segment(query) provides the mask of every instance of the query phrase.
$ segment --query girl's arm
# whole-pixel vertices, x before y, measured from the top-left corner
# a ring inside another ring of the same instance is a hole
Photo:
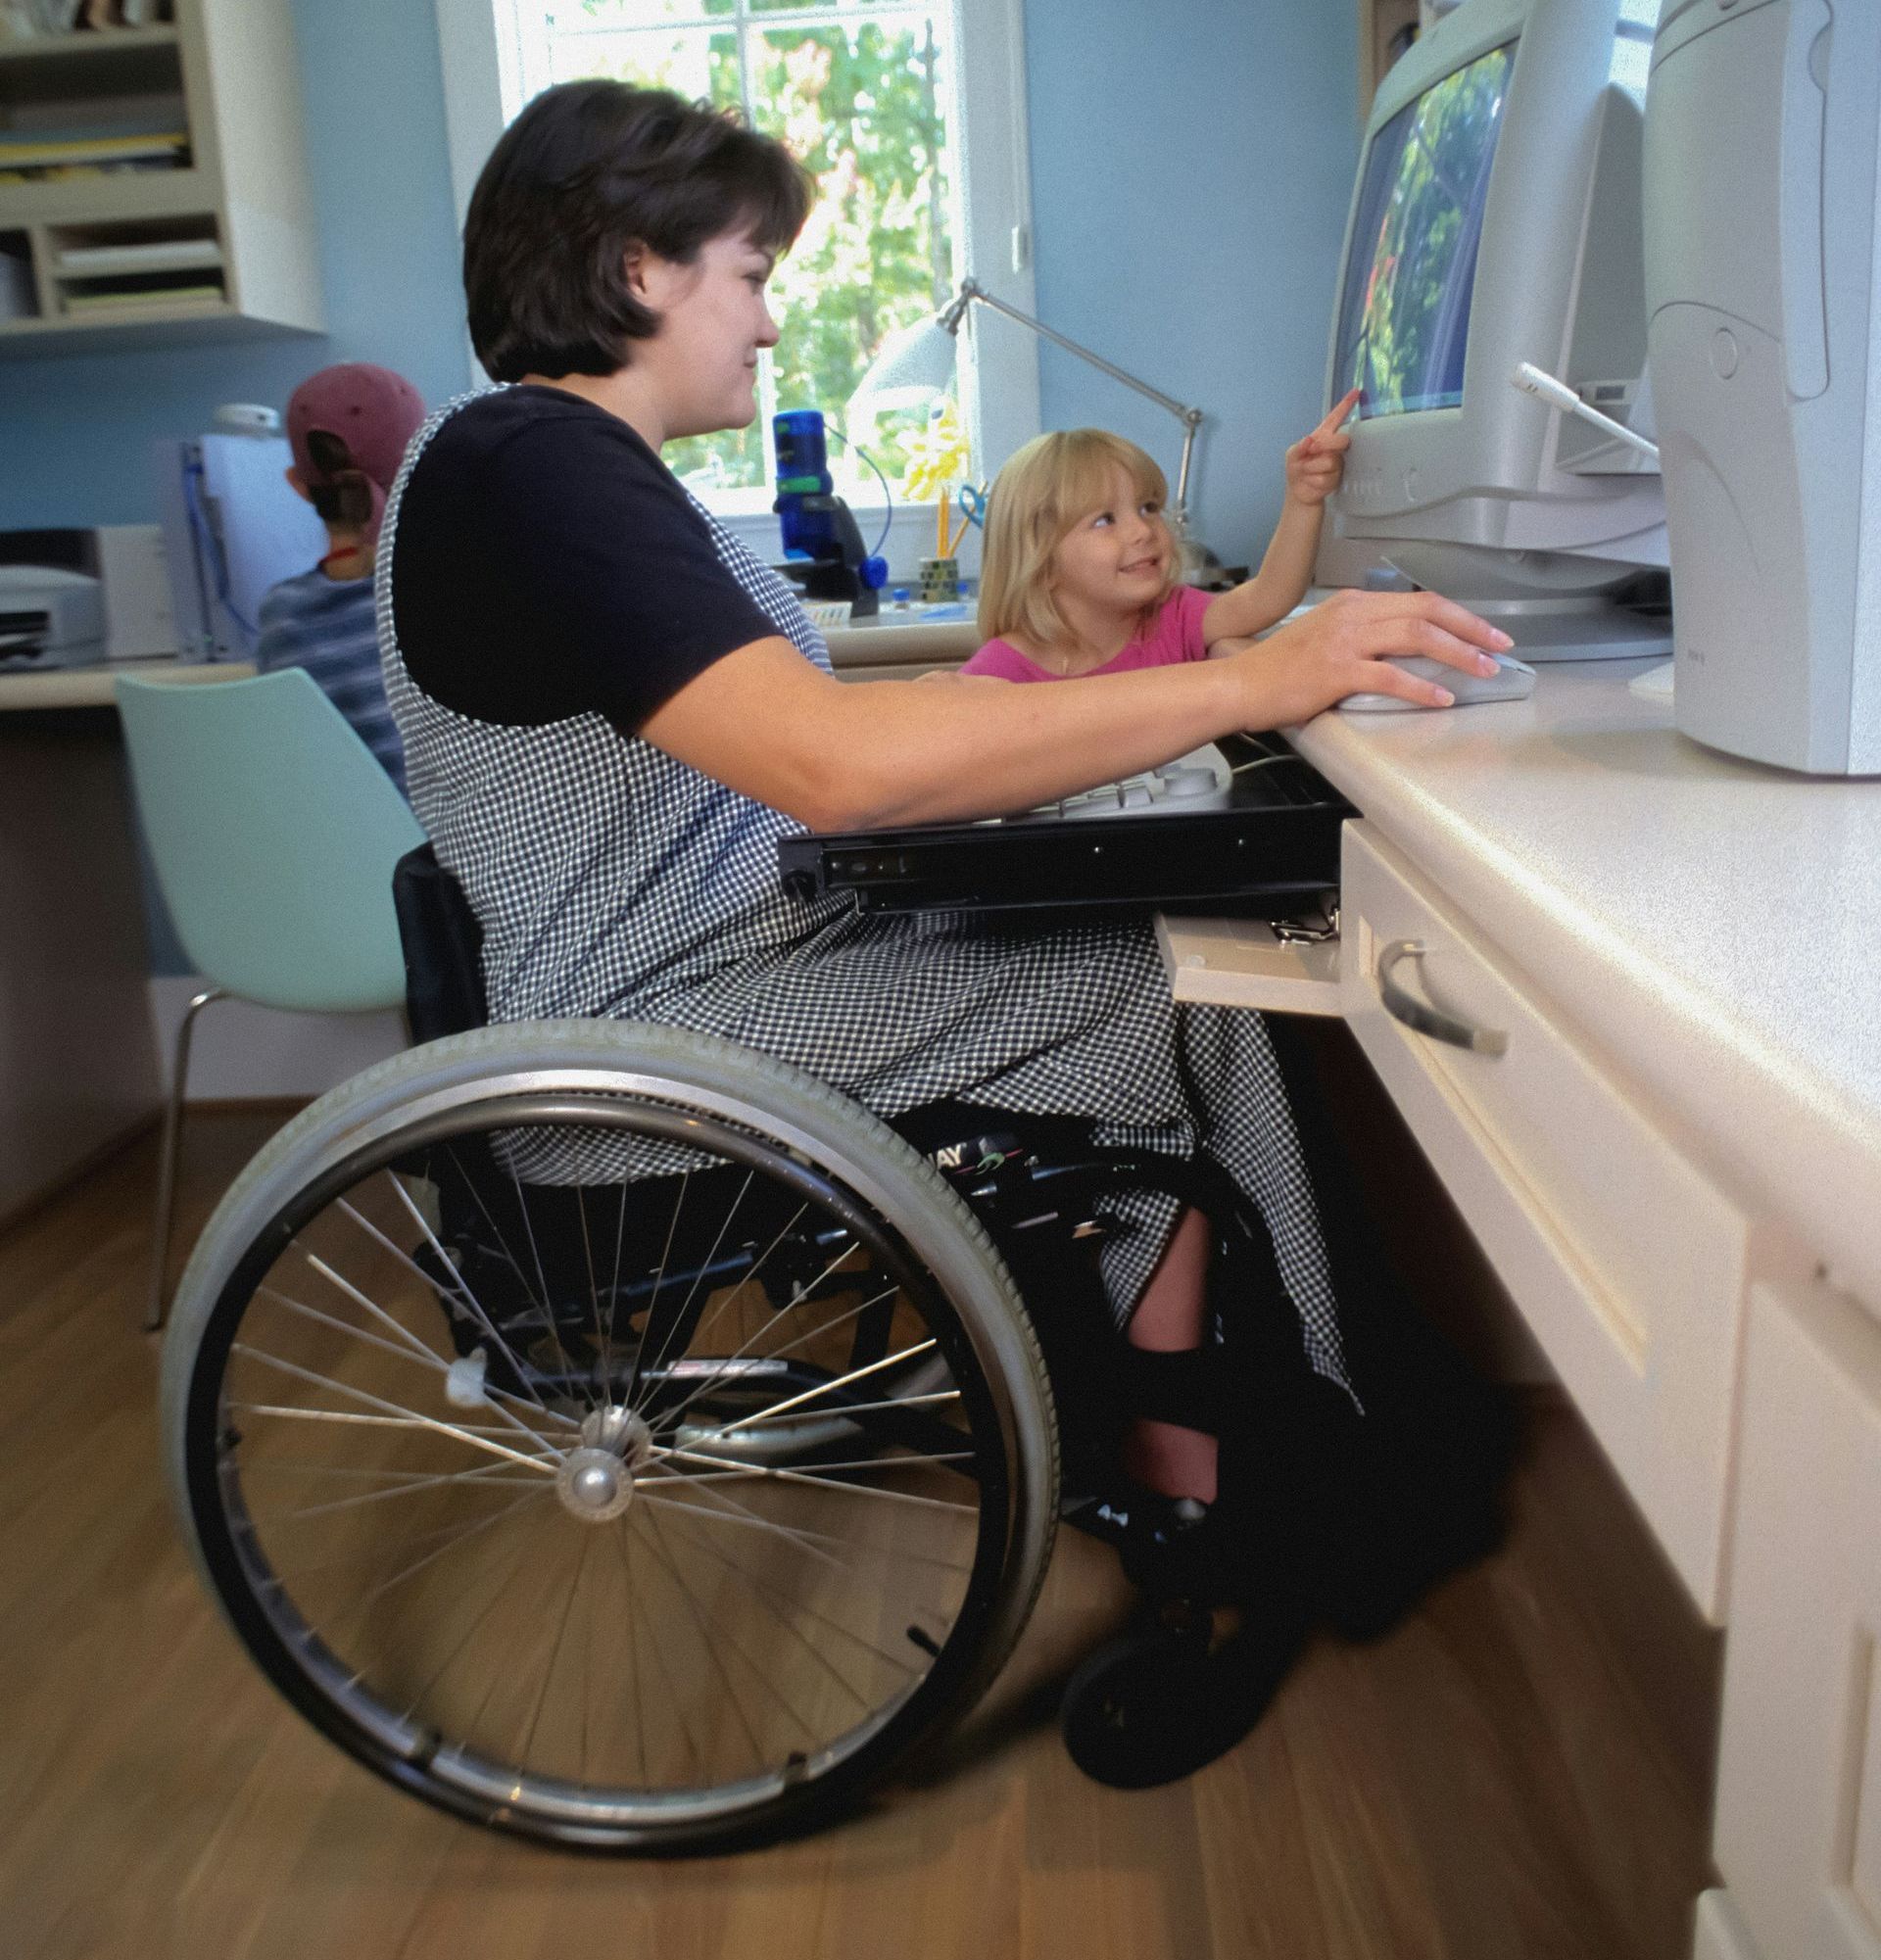
[[[1309,588],[1320,540],[1325,501],[1341,482],[1345,452],[1352,439],[1339,428],[1360,399],[1360,390],[1351,390],[1313,432],[1285,452],[1286,494],[1282,511],[1257,576],[1232,591],[1216,597],[1203,616],[1203,643],[1212,647],[1218,641],[1262,633],[1294,610]]]
[[[919,682],[841,683],[801,657],[787,640],[769,637],[728,653],[690,681],[647,720],[638,733],[681,761],[818,830],[841,830],[976,818],[1014,811],[1155,766],[1233,730],[1294,725],[1354,692],[1385,692],[1422,706],[1447,705],[1446,692],[1384,662],[1383,655],[1423,653],[1468,673],[1493,670],[1483,651],[1509,645],[1508,637],[1436,594],[1342,594],[1259,645],[1228,657],[1041,686],[930,686]]]

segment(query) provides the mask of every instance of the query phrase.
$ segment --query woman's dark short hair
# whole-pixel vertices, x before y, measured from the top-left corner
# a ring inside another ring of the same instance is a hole
[[[653,335],[659,318],[628,290],[623,262],[637,243],[677,263],[691,263],[705,242],[744,227],[759,247],[776,254],[790,246],[803,223],[813,195],[811,178],[782,143],[748,129],[733,116],[668,93],[603,79],[555,86],[536,97],[500,138],[480,175],[469,206],[464,236],[464,279],[472,343],[487,372],[503,381],[531,373],[606,375],[628,364],[630,342]]]

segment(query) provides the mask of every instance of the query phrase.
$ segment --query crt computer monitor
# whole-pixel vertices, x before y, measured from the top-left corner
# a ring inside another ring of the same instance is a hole
[[[1368,124],[1348,225],[1327,362],[1327,403],[1355,384],[1366,391],[1318,575],[1322,584],[1354,584],[1380,562],[1501,619],[1526,657],[1565,658],[1666,652],[1670,634],[1663,614],[1618,601],[1664,599],[1666,542],[1661,482],[1647,457],[1511,385],[1522,360],[1566,380],[1602,411],[1651,436],[1640,215],[1642,107],[1659,0],[1465,0],[1403,57],[1382,81]]]

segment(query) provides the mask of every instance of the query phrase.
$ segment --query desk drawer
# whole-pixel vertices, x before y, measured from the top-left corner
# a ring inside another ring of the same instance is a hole
[[[1343,1004],[1351,1027],[1561,1376],[1702,1608],[1715,1619],[1721,1605],[1725,1486],[1747,1255],[1746,1221],[1664,1139],[1563,1026],[1562,1016],[1366,823],[1347,825],[1343,860]],[[1431,1012],[1461,1026],[1431,1030]],[[1454,1045],[1474,1028],[1481,1046]]]

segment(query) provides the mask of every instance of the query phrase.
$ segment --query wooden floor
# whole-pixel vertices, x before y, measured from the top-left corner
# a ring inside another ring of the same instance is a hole
[[[0,1757],[0,1954],[276,1960],[514,1960],[584,1953],[737,1960],[1193,1960],[1205,1955],[1355,1960],[1671,1960],[1690,1951],[1690,1901],[1707,1879],[1704,1790],[1716,1660],[1571,1415],[1543,1410],[1512,1545],[1494,1563],[1452,1583],[1381,1646],[1314,1649],[1254,1736],[1184,1786],[1131,1795],[1088,1785],[1064,1757],[1050,1715],[1053,1685],[1124,1606],[1107,1554],[1067,1534],[1034,1627],[993,1697],[924,1782],[885,1792],[870,1813],[821,1838],[735,1859],[659,1865],[557,1856],[434,1815],[344,1760],[273,1697],[200,1594],[165,1508],[153,1416],[154,1346],[137,1334],[152,1152],[141,1146],[0,1239],[0,1667],[12,1713]],[[255,1118],[221,1115],[195,1123],[184,1198],[188,1233],[266,1130]]]

